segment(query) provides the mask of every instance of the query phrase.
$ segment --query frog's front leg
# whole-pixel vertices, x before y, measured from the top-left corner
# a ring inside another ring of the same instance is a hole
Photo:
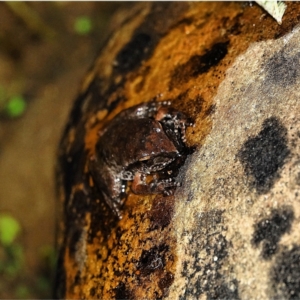
[[[121,220],[123,216],[122,217],[121,209],[123,202],[121,203],[118,201],[116,201],[108,196],[104,193],[102,193],[105,201],[117,217]]]
[[[119,172],[113,166],[109,166],[101,160],[97,160],[94,156],[90,158],[89,169],[95,184],[100,193],[102,194],[104,199],[107,204],[118,217],[120,219],[122,218],[121,211],[120,211],[125,199],[122,198],[122,196],[125,191],[124,182],[121,177],[120,179]]]
[[[139,172],[136,172],[134,176],[133,181],[131,187],[132,191],[137,194],[155,194],[164,193],[168,195],[169,195],[171,191],[166,188],[169,188],[176,187],[180,185],[180,183],[171,178],[165,179],[160,179],[154,176],[152,181],[146,183],[147,175],[144,174]]]

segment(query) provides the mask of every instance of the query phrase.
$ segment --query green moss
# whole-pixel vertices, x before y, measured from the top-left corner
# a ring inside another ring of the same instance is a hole
[[[74,27],[74,31],[78,34],[82,35],[86,35],[90,33],[92,29],[92,22],[90,18],[86,16],[80,16],[75,20]]]

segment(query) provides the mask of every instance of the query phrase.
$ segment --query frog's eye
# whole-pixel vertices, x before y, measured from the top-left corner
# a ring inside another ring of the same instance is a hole
[[[141,162],[146,161],[150,159],[150,158],[149,154],[148,156],[143,157],[138,160]]]
[[[175,157],[169,156],[157,156],[152,158],[147,161],[146,162],[147,167],[150,172],[154,172],[159,171],[163,169],[175,159]]]
[[[152,164],[155,165],[164,165],[168,163],[173,160],[171,157],[159,156],[155,157],[154,157],[152,161]]]

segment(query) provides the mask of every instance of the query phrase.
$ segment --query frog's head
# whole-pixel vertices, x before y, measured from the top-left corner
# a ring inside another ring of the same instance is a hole
[[[148,174],[160,171],[162,170],[171,163],[179,156],[181,156],[180,152],[177,148],[174,143],[165,132],[161,124],[157,121],[149,119],[144,119],[138,121],[139,134],[130,136],[132,142],[128,148],[128,153],[131,158],[131,163],[128,167],[128,169],[135,170],[145,174]],[[139,145],[135,148],[134,145]]]

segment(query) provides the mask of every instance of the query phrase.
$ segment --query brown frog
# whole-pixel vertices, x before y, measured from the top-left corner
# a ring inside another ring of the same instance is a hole
[[[169,101],[159,102],[151,101],[153,102],[143,103],[127,109],[118,114],[103,131],[99,133],[99,139],[96,145],[96,154],[90,158],[89,165],[89,169],[95,183],[103,195],[104,199],[114,212],[121,218],[120,208],[124,201],[124,195],[128,181],[132,181],[131,188],[134,193],[139,194],[150,194],[161,193],[170,194],[179,183],[174,179],[176,175],[172,170],[172,166],[182,164],[185,160],[188,148],[185,143],[185,133],[186,127],[192,125],[184,114],[171,107]]]

